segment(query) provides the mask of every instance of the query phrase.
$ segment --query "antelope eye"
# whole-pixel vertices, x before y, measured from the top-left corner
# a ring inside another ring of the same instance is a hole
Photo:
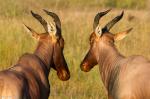
[[[93,43],[95,39],[95,37],[90,37],[90,44],[94,44]]]
[[[90,40],[90,44],[94,43],[93,42],[93,40]]]

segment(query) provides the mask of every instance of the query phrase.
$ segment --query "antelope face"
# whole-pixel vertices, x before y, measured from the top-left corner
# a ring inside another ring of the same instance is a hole
[[[29,27],[25,25],[28,29],[29,30],[31,31],[33,37],[39,41],[38,48],[39,46],[39,50],[41,48],[45,49],[49,51],[49,49],[51,53],[50,54],[51,56],[49,65],[51,65],[48,67],[51,67],[58,72],[57,73],[57,74],[59,78],[60,79],[64,81],[68,80],[70,78],[70,74],[66,61],[64,57],[63,51],[64,47],[64,40],[61,34],[61,23],[59,18],[55,13],[47,11],[48,10],[44,10],[46,13],[47,14],[51,16],[53,18],[54,22],[55,23],[49,23],[43,19],[40,15],[36,14],[31,11],[33,17],[35,17],[43,26],[46,32],[41,34],[40,34],[36,32],[32,29]]]
[[[44,43],[42,44],[47,44],[47,46],[51,46],[51,49],[53,49],[52,54],[52,59],[51,64],[50,64],[53,69],[57,71],[57,74],[59,78],[60,79],[64,81],[68,80],[70,77],[70,73],[65,59],[64,56],[63,52],[64,48],[64,40],[62,36],[60,36],[60,37],[54,34],[49,34],[51,35],[47,34],[49,35],[42,36],[42,38],[40,38],[39,42]]]
[[[58,38],[57,37],[56,41],[53,46],[54,47],[53,50],[54,48],[53,53],[53,63],[52,67],[57,71],[57,74],[59,78],[60,79],[64,81],[69,79],[70,77],[70,73],[66,62],[63,54],[64,45],[64,41],[62,37]]]
[[[133,29],[131,28],[129,29],[123,32],[122,32],[115,34],[110,33],[109,31],[115,23],[116,23],[122,18],[123,14],[123,12],[121,13],[122,14],[116,17],[107,24],[106,24],[104,28],[101,28],[100,24],[99,26],[99,21],[101,17],[108,13],[111,10],[106,10],[108,11],[98,13],[95,17],[94,19],[93,30],[94,31],[90,36],[90,48],[88,52],[85,57],[81,63],[80,67],[82,71],[88,72],[89,71],[96,65],[98,64],[99,57],[98,57],[100,53],[99,53],[101,49],[101,52],[104,52],[102,51],[104,46],[108,46],[115,47],[114,44],[114,42],[122,39]]]
[[[90,44],[90,48],[84,59],[81,64],[81,70],[87,72],[91,70],[96,64],[97,66],[98,61],[99,51],[100,49],[98,48],[102,48],[105,44],[113,44],[114,40],[113,39],[113,35],[109,33],[106,33],[102,36],[101,37],[98,33],[97,35],[96,32],[93,32],[90,36],[90,40],[89,38]]]

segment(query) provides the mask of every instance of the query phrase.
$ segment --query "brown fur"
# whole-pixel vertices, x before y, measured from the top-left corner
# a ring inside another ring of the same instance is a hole
[[[70,77],[70,73],[66,62],[63,54],[64,42],[63,38],[61,35],[57,36],[53,34],[47,33],[38,34],[31,30],[31,28],[27,27],[32,33],[36,34],[36,37],[34,38],[38,37],[38,45],[36,49],[33,54],[31,54],[27,53],[21,56],[16,64],[10,68],[6,70],[1,71],[0,74],[0,99],[2,98],[3,99],[48,99],[50,92],[50,86],[48,78],[49,73],[51,69],[52,68],[56,70],[59,78],[60,79],[64,81],[68,80]]]

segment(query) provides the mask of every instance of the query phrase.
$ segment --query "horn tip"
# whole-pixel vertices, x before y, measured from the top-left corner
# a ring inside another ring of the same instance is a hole
[[[107,10],[105,11],[108,12],[112,10],[112,8],[111,8]]]
[[[32,9],[31,11],[30,11],[32,15],[33,13]]]
[[[123,17],[124,11],[124,9],[121,14]]]
[[[45,9],[42,10],[46,13],[47,13],[49,12]]]
[[[24,27],[26,28],[27,32],[31,31],[31,30],[27,25],[23,23]]]
[[[133,30],[133,28],[130,28],[126,31],[129,32]]]
[[[45,12],[48,10],[45,9],[41,9]]]
[[[22,23],[24,25],[22,26],[28,27],[26,24]]]
[[[118,17],[120,17],[120,20],[122,18],[124,14],[124,9]]]
[[[47,14],[50,15],[55,14],[51,11],[49,11],[45,9],[42,10]]]
[[[35,16],[36,15],[31,9],[30,13],[31,11],[32,16]]]
[[[105,11],[104,10],[104,15],[111,11],[112,9],[111,8],[109,9]]]

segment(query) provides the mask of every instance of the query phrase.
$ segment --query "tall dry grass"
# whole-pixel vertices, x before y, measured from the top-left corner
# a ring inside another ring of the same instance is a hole
[[[1,11],[0,20],[0,70],[5,69],[16,63],[18,59],[23,53],[28,52],[32,53],[36,47],[37,41],[31,38],[30,33],[27,33],[22,23],[24,23],[30,26],[41,33],[43,30],[41,26],[29,13],[31,9],[39,13],[45,17],[46,20],[50,18],[44,14],[40,9],[46,8],[57,13],[60,17],[62,22],[62,34],[65,40],[65,45],[64,54],[68,64],[71,73],[71,77],[69,81],[63,82],[58,79],[54,70],[51,70],[49,78],[51,85],[51,93],[49,99],[107,99],[104,89],[103,85],[100,78],[99,70],[98,66],[94,67],[89,73],[85,73],[81,71],[79,66],[81,61],[85,55],[89,47],[89,41],[88,41],[90,33],[92,32],[92,28],[93,18],[98,11],[105,10],[99,7],[90,8],[90,3],[86,5],[84,10],[79,8],[75,9],[64,8],[60,9],[59,6],[60,1],[63,4],[66,4],[60,0],[56,0],[58,3],[52,1],[45,0],[49,3],[45,3],[41,0],[39,0],[38,4],[35,0],[26,0],[22,3],[18,0],[10,0],[10,2],[6,1],[7,2],[2,2],[3,6],[4,7],[0,7]],[[119,23],[115,25],[111,32],[116,33],[132,27],[134,28],[130,34],[123,40],[115,43],[118,49],[123,55],[128,56],[135,54],[142,55],[150,59],[150,48],[149,44],[150,40],[150,21],[148,11],[144,10],[139,11],[133,10],[128,10],[124,9],[125,13],[124,17]],[[101,20],[102,26],[114,17],[121,12],[121,10],[113,9],[108,15]],[[8,2],[12,7],[4,9]],[[55,5],[49,7],[48,4],[53,5],[50,3],[55,3]],[[74,0],[70,3],[79,3]],[[77,7],[81,7],[78,4]]]

